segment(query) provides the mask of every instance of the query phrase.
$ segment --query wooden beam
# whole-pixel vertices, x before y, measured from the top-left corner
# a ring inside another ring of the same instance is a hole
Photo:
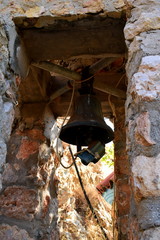
[[[52,24],[44,21],[45,26],[41,28],[36,28],[36,25],[34,26],[35,19],[29,21],[34,25],[29,27],[21,26],[17,26],[19,27],[18,31],[19,35],[22,39],[25,45],[27,53],[29,57],[32,61],[40,61],[53,60],[74,58],[86,56],[91,57],[104,57],[111,54],[125,54],[125,41],[123,31],[126,22],[122,19],[89,16],[88,18],[79,19],[71,21],[64,20],[64,19],[53,21]]]
[[[95,80],[94,85],[93,87],[98,90],[108,94],[122,99],[126,99],[126,95],[125,91],[119,89],[115,87],[113,87],[105,83],[105,82],[96,81]]]
[[[55,63],[44,61],[40,61],[42,62],[33,62],[32,65],[47,71],[52,72],[53,72],[60,75],[65,77],[76,81],[80,81],[81,80],[81,76],[80,74],[76,72],[63,67],[59,65],[53,64]],[[90,66],[89,70],[89,74],[93,75],[97,72],[99,71],[113,62],[116,58],[112,57],[110,58],[104,58],[100,60],[91,66]]]
[[[60,88],[54,92],[53,93],[50,97],[50,102],[51,102],[58,97],[69,91],[71,89],[68,84],[66,85],[61,88]]]
[[[38,63],[33,63],[32,65],[50,72],[54,72],[61,75],[65,77],[76,81],[80,81],[81,79],[81,75],[78,73],[62,67],[58,65],[54,64],[50,62],[44,62],[46,61]],[[102,82],[97,79],[97,80],[94,81],[94,88],[105,93],[124,99],[126,98],[126,94],[125,91],[112,87],[105,82]],[[68,86],[67,85],[61,89],[56,91],[53,95],[53,99],[68,91],[69,90]],[[104,63],[106,66],[107,62],[108,64],[113,61],[113,57],[108,60],[109,61],[105,60],[99,63],[95,68],[93,66],[92,71],[94,72],[96,68],[97,69],[100,68]],[[68,88],[68,90],[66,89]],[[102,62],[102,65],[101,64]]]
[[[78,81],[82,80],[81,79],[81,75],[78,73],[74,71],[72,71],[68,69],[63,67],[50,62],[44,61],[37,63],[33,62],[32,65],[47,71],[52,72],[53,72],[62,76],[66,77],[66,78]]]
[[[111,57],[107,58],[104,58],[95,63],[91,66],[90,65],[89,72],[92,76],[93,75],[104,68],[110,64],[115,61],[116,57]]]
[[[94,84],[94,89],[96,89],[100,91],[114,96],[122,99],[126,99],[126,95],[125,91],[121,90],[117,88],[115,88],[111,86],[106,83],[102,82],[104,83],[97,81],[95,81]],[[67,86],[69,85],[65,85],[65,86],[59,89],[52,94],[50,98],[50,101],[52,101],[56,98],[65,93],[69,91],[71,89]]]

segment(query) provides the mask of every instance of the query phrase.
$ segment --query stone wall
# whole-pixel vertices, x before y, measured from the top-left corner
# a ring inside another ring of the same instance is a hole
[[[122,13],[122,11],[125,6],[125,4],[123,0],[113,0],[112,2],[103,0],[66,0],[68,1],[62,0],[58,0],[54,1],[46,0],[45,1],[41,0],[37,0],[33,2],[31,1],[21,0],[17,0],[19,1],[14,0],[11,2],[8,0],[6,1],[2,0],[1,3],[1,13],[7,20],[7,16],[11,17],[12,16],[17,17],[15,16],[38,17],[43,15],[58,16],[77,15],[82,15],[90,13],[101,13],[105,12],[108,16],[115,17],[120,17]]]
[[[14,119],[14,110],[15,98],[15,94],[12,89],[13,75],[10,69],[9,68],[9,56],[8,45],[8,41],[5,30],[3,21],[1,21],[0,24],[0,170],[1,174],[3,170],[3,165],[5,162],[7,151],[7,141],[9,140],[12,128],[12,124]],[[0,189],[2,189],[2,184],[0,181]]]
[[[128,1],[129,17],[124,30],[126,41],[128,48],[128,62],[126,68],[129,83],[128,84],[128,88],[126,106],[127,143],[127,151],[130,163],[131,163],[131,178],[132,190],[134,195],[130,215],[131,220],[130,225],[129,235],[128,239],[139,239],[143,240],[150,239],[158,240],[160,231],[159,230],[160,221],[159,214],[160,210],[159,206],[160,194],[159,167],[160,155],[160,76],[160,24],[159,18],[160,14],[160,2],[155,0],[151,1]]]
[[[18,231],[22,231],[27,235],[26,231],[34,239],[48,239],[51,234],[57,235],[56,227],[57,215],[57,202],[54,183],[53,172],[55,171],[54,164],[54,159],[49,148],[45,142],[45,137],[43,134],[43,124],[38,120],[31,129],[19,129],[19,127],[15,128],[12,133],[8,145],[8,151],[6,159],[6,162],[2,176],[3,190],[0,197],[0,219],[1,223],[10,224],[8,225],[1,225],[2,235],[7,236],[7,231],[13,231],[13,235]],[[23,239],[22,235],[15,237],[15,239]],[[10,226],[9,225],[17,225],[17,228]]]

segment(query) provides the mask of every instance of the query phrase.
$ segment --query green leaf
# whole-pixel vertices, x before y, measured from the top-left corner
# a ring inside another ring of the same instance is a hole
[[[101,162],[102,161],[107,165],[109,166],[107,167],[113,167],[114,165],[114,147],[113,143],[111,144],[110,145],[105,147],[105,150],[106,154],[101,158]]]

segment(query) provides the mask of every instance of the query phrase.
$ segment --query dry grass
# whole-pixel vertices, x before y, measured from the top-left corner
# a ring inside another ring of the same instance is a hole
[[[60,166],[57,170],[57,177],[59,181],[58,199],[59,201],[59,218],[60,240],[101,240],[105,239],[103,234],[95,218],[94,218],[85,198],[78,179],[74,166],[67,170],[64,169]],[[101,167],[102,167],[101,163],[93,164],[89,164],[87,167],[83,165],[78,160],[77,163],[83,183],[84,183],[84,187],[88,196],[102,227],[103,227],[109,238],[111,240],[113,239],[112,234],[112,226],[111,207],[98,192],[96,189],[96,185],[106,177],[102,174]],[[69,155],[66,151],[66,156],[69,157]]]

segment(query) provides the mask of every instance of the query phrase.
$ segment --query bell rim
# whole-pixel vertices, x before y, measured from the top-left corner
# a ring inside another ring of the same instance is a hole
[[[81,123],[81,124],[77,122],[74,123],[74,122],[67,124],[66,125],[62,127],[59,137],[61,140],[65,142],[74,145],[78,145],[76,144],[77,142],[76,140],[73,136],[72,141],[70,136],[71,128],[73,132],[77,132],[77,127],[81,128],[94,127],[93,130],[99,132],[98,136],[99,135],[103,134],[103,138],[102,136],[98,139],[97,137],[97,139],[105,144],[109,143],[109,142],[113,141],[114,137],[114,133],[111,127],[108,126],[105,122],[102,124],[100,124],[95,121],[88,121],[90,122]],[[81,146],[87,146],[85,145],[87,144],[83,145]],[[70,137],[65,137],[68,136]]]

